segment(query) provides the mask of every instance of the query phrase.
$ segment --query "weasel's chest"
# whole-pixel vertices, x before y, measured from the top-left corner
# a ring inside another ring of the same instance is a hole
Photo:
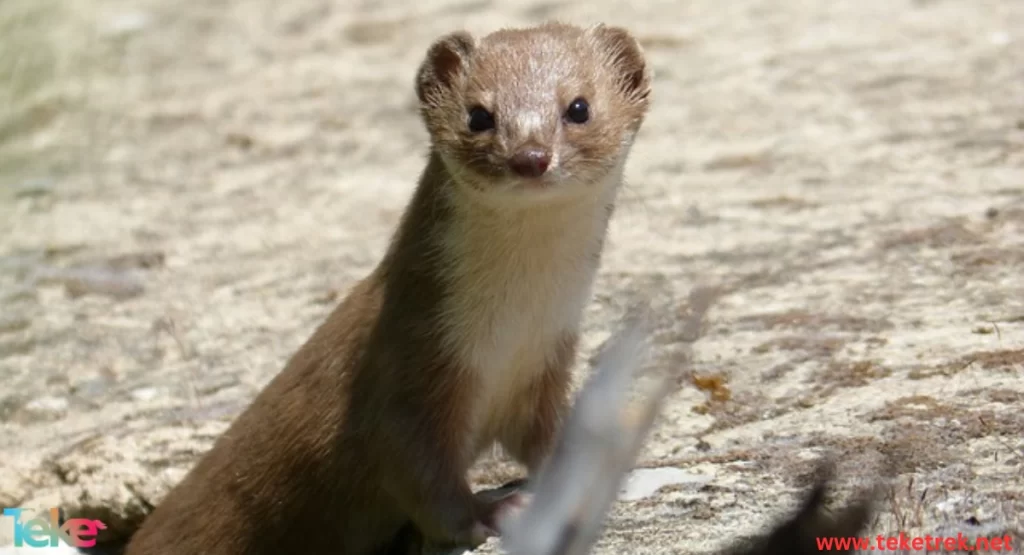
[[[515,396],[516,392],[525,389],[557,357],[562,339],[566,333],[577,333],[583,311],[589,299],[597,265],[599,243],[570,237],[557,237],[547,242],[535,241],[524,247],[514,248],[499,243],[488,245],[461,245],[463,252],[450,277],[446,319],[448,340],[464,367],[475,373],[482,399],[498,400]]]
[[[527,271],[526,267],[510,268],[493,282],[475,292],[473,300],[461,309],[465,324],[463,352],[464,361],[478,373],[483,381],[497,381],[511,387],[519,379],[528,379],[542,370],[547,360],[554,355],[560,341],[566,332],[574,333],[579,329],[582,313],[590,295],[593,272],[586,269],[574,268],[550,268],[547,272]]]
[[[564,340],[567,334],[577,334],[583,311],[589,298],[595,270],[581,265],[556,265],[541,269],[525,263],[521,265],[496,265],[490,269],[495,272],[471,284],[451,310],[457,311],[460,328],[448,330],[456,335],[455,343],[465,371],[472,372],[476,389],[472,395],[469,426],[474,450],[486,448],[506,426],[511,425],[535,404],[535,383],[545,371],[565,371]]]
[[[604,241],[608,212],[605,201],[597,198],[556,209],[529,210],[513,214],[479,211],[468,205],[455,205],[456,215],[442,238],[446,295],[444,333],[450,350],[474,384],[470,425],[480,445],[488,443],[490,432],[505,425],[514,414],[529,404],[532,387],[544,372],[568,370],[552,366],[565,363],[564,338],[578,334],[584,308],[589,300]]]

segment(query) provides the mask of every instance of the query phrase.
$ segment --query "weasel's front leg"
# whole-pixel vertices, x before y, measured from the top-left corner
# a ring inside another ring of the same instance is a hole
[[[514,400],[516,409],[499,434],[498,441],[511,456],[528,468],[528,479],[516,481],[514,492],[498,502],[495,512],[496,527],[507,516],[523,508],[529,501],[530,484],[555,447],[566,410],[569,386],[569,372],[559,368],[549,370],[537,378],[520,400]]]
[[[372,555],[422,555],[426,550],[435,551],[438,546],[429,542],[413,522],[409,521],[401,529],[390,542],[376,551]],[[525,484],[525,480],[519,479],[505,484],[497,488],[481,491],[475,494],[476,501],[482,506],[491,507],[497,510],[492,512],[500,513],[507,507],[514,505],[519,506],[522,500],[521,489]]]
[[[501,430],[498,441],[510,455],[527,467],[530,479],[534,477],[555,446],[569,405],[569,392],[571,381],[571,368],[576,355],[577,335],[566,331],[556,342],[543,370],[517,398],[512,400],[514,409],[511,416]]]
[[[409,434],[400,440],[388,442],[390,460],[381,461],[381,481],[385,490],[397,503],[399,507],[433,544],[442,545],[475,547],[494,534],[484,507],[476,501],[465,477],[465,467],[455,449],[446,449],[441,438],[430,434]]]
[[[533,382],[517,404],[516,411],[503,428],[498,441],[511,456],[527,467],[530,478],[534,477],[553,449],[561,429],[562,421],[567,411],[570,375],[566,364],[555,367],[550,367]]]
[[[471,452],[467,445],[466,403],[461,391],[453,381],[449,383],[438,382],[431,397],[403,392],[384,398],[365,398],[353,401],[358,405],[353,421],[377,423],[360,430],[362,438],[355,451],[363,451],[360,457],[376,468],[376,479],[398,510],[405,515],[431,544],[447,547],[475,547],[495,534],[489,507],[475,498],[466,477],[471,461]],[[387,418],[379,418],[377,414],[386,414]]]

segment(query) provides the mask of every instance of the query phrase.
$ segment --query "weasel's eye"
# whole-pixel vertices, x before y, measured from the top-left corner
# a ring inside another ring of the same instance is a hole
[[[586,123],[589,119],[589,106],[586,100],[582,98],[577,98],[572,101],[566,111],[565,116],[571,122],[578,124]]]
[[[469,117],[468,126],[470,130],[475,133],[481,133],[495,128],[495,123],[493,115],[481,106],[475,106],[469,110]]]

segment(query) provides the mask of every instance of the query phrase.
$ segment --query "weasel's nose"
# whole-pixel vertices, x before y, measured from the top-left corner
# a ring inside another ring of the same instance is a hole
[[[550,163],[550,155],[547,150],[537,147],[527,147],[521,149],[512,156],[508,161],[508,165],[513,172],[523,177],[529,177],[534,178],[543,175],[546,171]]]

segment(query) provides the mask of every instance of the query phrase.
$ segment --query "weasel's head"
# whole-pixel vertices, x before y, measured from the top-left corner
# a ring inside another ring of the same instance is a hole
[[[438,39],[430,48],[415,78],[422,116],[435,148],[459,186],[485,193],[550,196],[576,195],[617,184],[625,159],[648,109],[651,77],[640,45],[625,29],[600,25],[585,29],[554,23],[532,28],[499,30],[478,40],[462,31]]]

